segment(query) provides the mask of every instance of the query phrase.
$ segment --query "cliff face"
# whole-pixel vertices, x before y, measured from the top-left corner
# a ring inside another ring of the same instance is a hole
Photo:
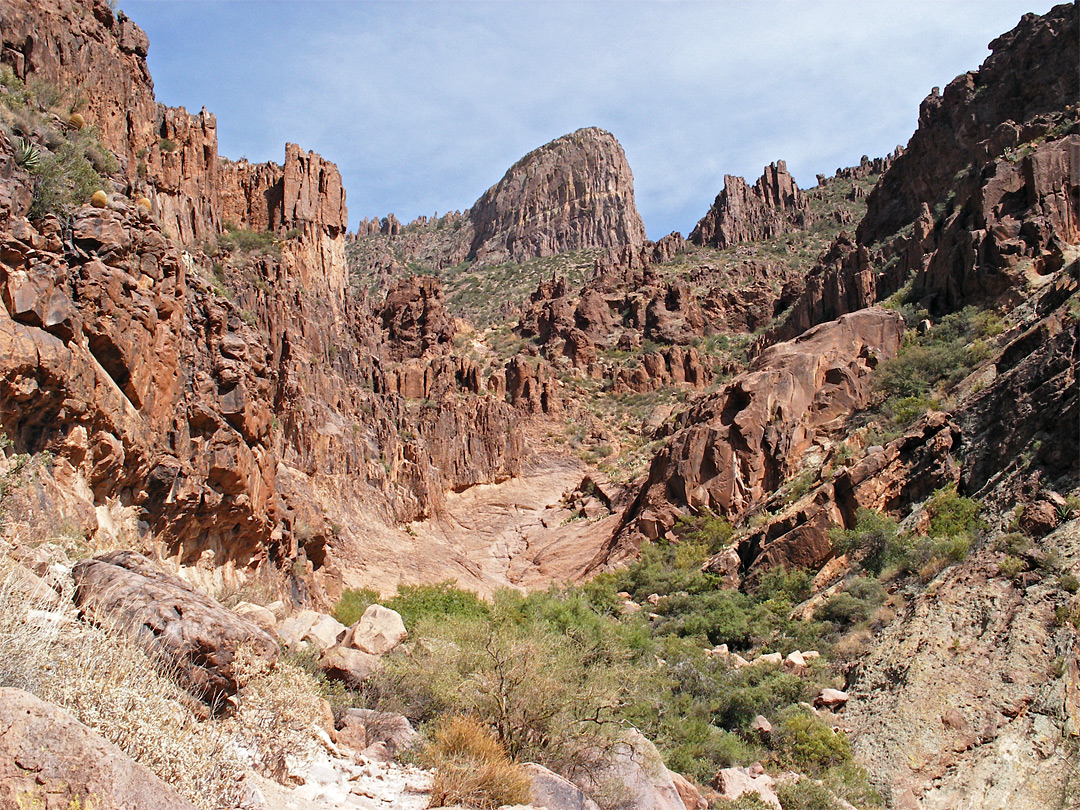
[[[502,180],[483,194],[468,212],[475,231],[468,256],[493,263],[586,248],[603,248],[644,243],[645,231],[634,201],[632,175],[619,142],[608,132],[588,127],[557,139],[526,155],[507,171]]]
[[[88,539],[134,529],[218,581],[237,570],[280,576],[295,600],[325,602],[341,591],[343,559],[356,571],[374,565],[371,582],[389,585],[409,575],[409,561],[391,553],[401,523],[437,513],[448,491],[505,478],[517,471],[524,452],[513,405],[492,394],[469,361],[441,357],[453,328],[424,299],[438,300],[437,289],[407,288],[380,307],[350,289],[344,252],[347,211],[339,170],[319,156],[287,143],[283,165],[224,161],[217,156],[215,118],[156,105],[145,69],[146,37],[102,3],[12,3],[4,6],[2,58],[20,77],[88,93],[83,74],[95,76],[95,97],[81,112],[121,161],[106,208],[77,207],[70,219],[27,220],[30,177],[15,168],[7,138],[0,145],[0,298],[0,424],[18,452],[50,451],[55,459],[47,515],[29,501],[11,508],[38,526],[67,524]],[[217,238],[226,224],[251,231],[261,248],[220,247],[210,256],[191,241]],[[433,341],[410,344],[414,310]],[[409,407],[407,395],[433,400],[426,408]],[[153,203],[147,212],[132,201],[143,194]]]
[[[744,242],[766,239],[811,225],[812,219],[805,198],[787,169],[785,161],[779,161],[765,168],[762,176],[751,187],[743,178],[729,175],[725,176],[725,185],[707,214],[698,222],[688,239],[695,244],[724,248]]]
[[[941,94],[935,89],[920,107],[919,125],[905,152],[894,159],[869,197],[867,212],[853,239],[846,235],[810,270],[805,281],[786,293],[794,302],[784,323],[766,335],[763,343],[787,339],[817,323],[887,298],[910,280],[909,298],[937,315],[971,305],[1015,306],[1029,287],[1068,263],[1067,248],[1078,240],[1080,217],[1080,194],[1075,165],[1078,134],[1076,106],[1080,91],[1073,50],[1079,34],[1076,7],[1065,3],[1043,16],[1025,15],[1015,29],[990,43],[993,53],[980,68],[955,78]]]

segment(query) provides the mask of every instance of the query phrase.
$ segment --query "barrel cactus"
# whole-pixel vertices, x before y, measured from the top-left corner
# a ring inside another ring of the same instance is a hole
[[[97,190],[92,196],[90,202],[91,205],[96,208],[105,208],[107,204],[108,200],[106,192],[102,190]]]
[[[150,213],[152,209],[152,204],[150,200],[146,197],[140,197],[136,202],[136,206],[141,209],[145,210],[145,212]]]
[[[78,113],[73,113],[69,119],[69,125],[76,130],[81,130],[85,127],[86,123],[82,115]]]

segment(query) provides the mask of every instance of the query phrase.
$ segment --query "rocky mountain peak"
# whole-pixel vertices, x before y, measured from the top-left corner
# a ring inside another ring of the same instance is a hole
[[[499,183],[488,189],[468,212],[474,231],[469,257],[489,261],[519,260],[586,248],[605,248],[645,242],[645,229],[634,200],[633,177],[622,148],[614,136],[600,128],[590,127],[565,135],[527,154],[510,168]]]
[[[750,241],[769,238],[794,230],[803,228],[810,224],[811,215],[804,196],[787,169],[785,161],[780,160],[765,167],[762,175],[752,187],[742,177],[726,175],[724,187],[707,214],[698,223],[689,238],[693,243],[723,248]]]

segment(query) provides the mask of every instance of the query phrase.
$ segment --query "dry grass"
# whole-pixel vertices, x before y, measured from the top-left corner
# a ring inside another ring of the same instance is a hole
[[[463,716],[452,716],[439,722],[434,731],[432,741],[422,750],[421,759],[436,771],[432,786],[430,807],[446,807],[460,804],[484,810],[493,810],[504,805],[528,804],[531,794],[530,779],[524,770],[510,758],[491,730],[477,721]]]
[[[117,629],[95,627],[81,620],[70,599],[71,579],[62,579],[60,599],[52,588],[42,587],[8,558],[0,554],[0,685],[21,688],[62,708],[159,776],[198,806],[212,810],[236,807],[243,797],[243,774],[250,766],[272,775],[279,770],[285,753],[301,757],[316,745],[314,720],[319,716],[319,696],[312,678],[294,666],[284,665],[262,672],[249,665],[232,716],[212,717],[179,686],[167,662],[149,654]]]

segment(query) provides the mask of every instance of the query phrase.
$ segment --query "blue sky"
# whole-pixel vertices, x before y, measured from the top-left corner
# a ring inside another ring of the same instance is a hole
[[[196,111],[203,106],[217,115],[220,154],[281,163],[288,140],[338,163],[345,183],[351,220],[394,213],[402,220],[468,207],[522,155],[549,140],[584,126],[601,126],[620,139],[634,173],[637,202],[651,239],[677,229],[686,234],[706,211],[729,173],[755,179],[767,163],[783,158],[801,186],[814,186],[816,176],[906,143],[917,123],[918,105],[931,89],[982,63],[990,40],[1013,27],[1025,11],[1046,12],[1047,0],[876,0],[872,2],[658,2],[526,2],[487,0],[452,2],[242,2],[120,0],[121,7],[150,37],[149,63],[159,101]]]

